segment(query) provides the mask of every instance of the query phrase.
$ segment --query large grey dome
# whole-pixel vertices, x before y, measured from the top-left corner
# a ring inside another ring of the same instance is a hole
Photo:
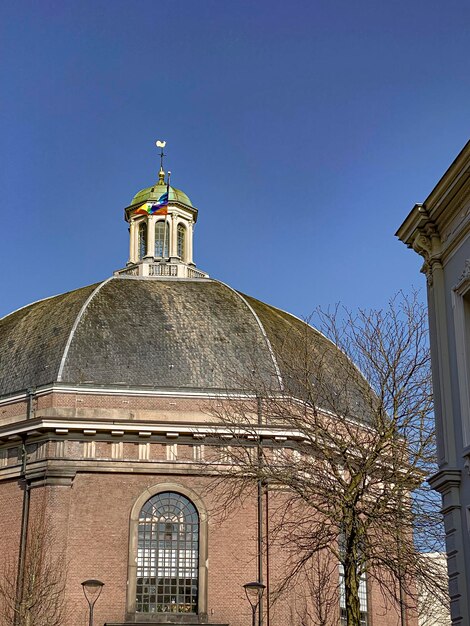
[[[115,276],[111,279],[29,305],[0,320],[0,397],[54,383],[100,387],[125,387],[153,389],[210,390],[230,390],[243,388],[243,381],[252,381],[255,375],[264,387],[296,393],[283,351],[287,339],[297,332],[306,333],[329,361],[325,370],[333,380],[338,365],[335,361],[339,352],[325,337],[293,316],[235,291],[222,283],[209,279],[159,279]]]

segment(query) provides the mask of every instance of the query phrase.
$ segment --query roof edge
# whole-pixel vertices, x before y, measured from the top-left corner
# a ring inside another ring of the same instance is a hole
[[[99,284],[88,297],[82,306],[76,318],[69,335],[61,360],[57,377],[57,381],[60,382],[62,381],[62,377],[63,371],[68,354],[74,335],[79,323],[87,308],[90,303],[94,297],[101,289],[105,285],[110,281],[116,277],[111,276]]]
[[[275,368],[276,374],[281,392],[284,391],[284,384],[279,366],[276,359],[275,354],[268,336],[264,327],[260,319],[252,307],[240,292],[236,291],[236,290],[220,280],[212,279],[215,282],[217,282],[225,287],[229,290],[233,292],[245,305],[251,313],[255,319],[265,341],[272,361]]]

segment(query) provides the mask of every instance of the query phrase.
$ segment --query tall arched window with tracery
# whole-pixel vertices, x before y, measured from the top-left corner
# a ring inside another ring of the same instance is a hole
[[[168,222],[160,220],[156,222],[155,227],[155,257],[160,258],[169,257],[169,226]]]
[[[149,499],[141,509],[138,522],[136,600],[135,613],[146,614],[178,613],[193,614],[198,613],[198,591],[199,515],[193,503],[187,497],[175,492],[161,492]]]
[[[146,256],[147,252],[147,225],[144,221],[139,224],[138,235],[138,252],[139,260],[141,260]]]
[[[186,247],[186,229],[184,225],[180,223],[177,227],[177,256],[183,261],[185,261]]]

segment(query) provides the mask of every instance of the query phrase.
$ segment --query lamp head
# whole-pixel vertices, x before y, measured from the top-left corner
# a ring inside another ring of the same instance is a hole
[[[100,595],[104,583],[96,579],[90,579],[81,583],[85,596],[90,605],[94,605],[94,604]]]
[[[265,585],[259,582],[251,582],[243,585],[248,600],[253,608],[258,605],[264,593]]]

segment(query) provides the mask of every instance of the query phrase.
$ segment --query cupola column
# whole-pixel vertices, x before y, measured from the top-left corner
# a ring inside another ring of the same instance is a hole
[[[169,251],[171,260],[176,259],[177,255],[177,216],[175,213],[171,213],[170,236],[170,242]]]
[[[130,222],[130,230],[129,228],[130,236],[130,246],[129,259],[129,263],[136,263],[136,225],[135,220],[131,219]]]
[[[155,232],[156,216],[149,216],[147,224],[147,253],[146,258],[150,258],[153,259],[155,255]]]
[[[191,219],[188,223],[187,232],[187,263],[193,265],[194,265],[193,258],[193,227],[194,223]]]

